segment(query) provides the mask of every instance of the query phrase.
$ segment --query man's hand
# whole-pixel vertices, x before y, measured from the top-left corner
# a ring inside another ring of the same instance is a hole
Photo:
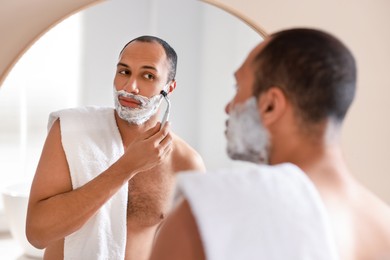
[[[157,123],[154,127],[150,129],[143,133],[131,143],[127,147],[122,157],[116,162],[119,163],[121,168],[130,172],[132,177],[138,173],[148,170],[154,167],[159,164],[166,159],[172,150],[172,138],[169,127],[169,123],[166,123],[160,131],[160,123]]]

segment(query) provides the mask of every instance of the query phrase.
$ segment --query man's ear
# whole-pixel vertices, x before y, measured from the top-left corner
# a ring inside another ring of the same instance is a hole
[[[280,88],[276,87],[271,87],[270,89],[263,93],[258,97],[258,108],[262,121],[265,126],[270,126],[281,118],[285,112],[286,108],[287,101],[286,97],[284,93]]]
[[[176,89],[176,80],[172,80],[169,86],[168,93],[168,94],[172,92]]]

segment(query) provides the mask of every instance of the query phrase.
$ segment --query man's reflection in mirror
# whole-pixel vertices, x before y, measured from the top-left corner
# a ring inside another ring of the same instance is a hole
[[[31,244],[38,248],[46,248],[44,259],[148,259],[157,228],[164,219],[170,206],[176,173],[189,170],[205,171],[204,164],[198,153],[183,140],[172,132],[169,122],[161,126],[159,108],[164,97],[162,91],[168,96],[177,88],[175,79],[177,60],[176,52],[168,43],[159,38],[151,36],[141,36],[129,42],[120,53],[113,84],[115,108],[107,107],[85,107],[60,110],[50,114],[48,135],[41,156],[32,185],[28,210],[26,233]]]

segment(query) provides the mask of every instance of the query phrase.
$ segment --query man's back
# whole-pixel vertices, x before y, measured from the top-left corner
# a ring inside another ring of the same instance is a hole
[[[340,259],[351,260],[380,259],[390,259],[390,207],[386,204],[360,183],[355,178],[349,171],[344,161],[343,156],[339,153],[338,148],[318,145],[315,147],[312,145],[307,148],[308,153],[301,155],[305,157],[306,163],[302,163],[301,167],[312,181],[318,190],[327,209],[333,230],[334,237],[338,247]],[[303,144],[299,147],[305,147]]]
[[[355,251],[359,254],[355,257],[350,259],[373,259],[384,260],[390,259],[390,211],[389,206],[379,199],[366,189],[361,188],[354,200],[350,204],[352,219],[352,223],[354,223],[355,241]]]
[[[381,260],[390,259],[390,210],[388,205],[387,205],[364,187],[355,181],[346,185],[345,189],[338,190],[334,189],[331,193],[321,194],[328,210],[341,259],[350,260],[367,260],[365,259]]]

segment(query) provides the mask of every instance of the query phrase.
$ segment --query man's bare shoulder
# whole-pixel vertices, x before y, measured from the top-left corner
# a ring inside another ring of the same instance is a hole
[[[355,226],[357,242],[357,254],[357,259],[390,259],[390,206],[376,195],[364,188],[362,188],[355,199],[353,209],[353,218]]]
[[[205,166],[202,158],[198,152],[186,142],[176,134],[172,134],[174,145],[174,149],[173,154],[175,162],[175,171],[181,171],[194,170],[198,171],[205,172]]]
[[[334,185],[325,191],[321,190],[322,197],[328,210],[330,220],[333,227],[333,231],[338,247],[340,259],[352,260],[378,259],[379,260],[390,259],[390,206],[363,185],[354,179],[350,179],[351,181],[342,185]]]
[[[362,221],[366,220],[369,223],[374,227],[377,227],[377,230],[384,233],[385,238],[386,237],[390,250],[390,205],[388,204],[376,195],[370,191],[364,190],[361,195],[358,203],[359,203],[360,207],[360,214]]]

